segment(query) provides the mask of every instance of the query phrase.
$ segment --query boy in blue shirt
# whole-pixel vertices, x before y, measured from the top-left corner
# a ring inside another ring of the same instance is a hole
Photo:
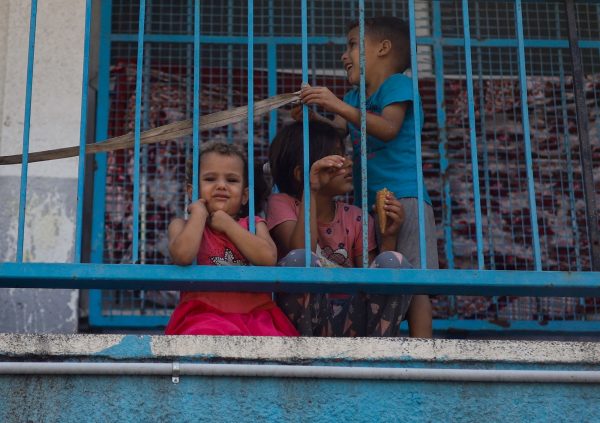
[[[402,204],[405,212],[405,220],[398,236],[396,251],[402,253],[416,268],[420,268],[419,227],[418,218],[417,182],[412,80],[402,73],[410,67],[410,34],[407,24],[396,17],[377,17],[365,19],[365,65],[367,145],[368,204],[372,208],[378,190],[388,188]],[[316,113],[311,113],[309,118],[328,122],[344,133],[349,133],[353,146],[353,163],[360,164],[360,105],[358,85],[360,81],[359,58],[359,32],[358,21],[348,27],[346,50],[341,58],[349,82],[355,87],[345,95],[343,101],[338,98],[326,87],[303,86],[300,96],[303,104],[316,105],[336,115],[332,121]],[[415,295],[412,300],[408,315],[410,335],[414,337],[432,337],[432,321],[431,304],[427,295]],[[439,268],[433,211],[429,196],[425,190],[425,221],[427,256],[427,269]],[[359,203],[361,188],[360,166],[354,166],[355,197]],[[293,111],[294,118],[301,119],[298,109]],[[421,127],[423,124],[423,113],[421,113]]]

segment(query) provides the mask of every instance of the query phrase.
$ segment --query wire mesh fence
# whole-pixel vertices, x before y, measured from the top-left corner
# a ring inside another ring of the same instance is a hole
[[[485,266],[489,270],[534,270],[521,106],[514,1],[469,2],[477,150]],[[523,4],[528,105],[533,157],[533,172],[543,270],[591,271],[591,253],[588,239],[570,52],[567,46],[557,43],[566,39],[568,30],[563,2],[527,2]],[[424,180],[430,194],[436,217],[440,263],[442,268],[477,269],[473,180],[461,1],[417,1],[415,14],[418,41],[419,85],[425,115],[422,142]],[[193,91],[193,0],[148,0],[146,34],[154,36],[146,42],[143,72],[142,130],[192,117]],[[200,104],[201,115],[247,104],[247,9],[245,3],[223,0],[201,2],[201,73]],[[169,263],[166,233],[169,220],[184,213],[186,203],[184,163],[191,153],[191,138],[142,148],[140,216],[140,262],[148,264]],[[300,0],[264,0],[255,2],[254,97],[259,100],[278,93],[297,91],[301,85]],[[504,324],[511,321],[596,320],[600,317],[597,298],[473,297],[440,296],[433,299],[435,319],[479,319]],[[346,0],[308,0],[309,83],[327,86],[340,97],[349,89],[340,61],[348,23],[358,17],[358,2]],[[137,32],[139,1],[112,0],[110,71],[109,135],[116,136],[134,130],[136,40],[124,40]],[[106,180],[104,261],[108,263],[131,263],[133,152],[125,151],[109,154]],[[176,292],[102,291],[102,315],[169,315],[178,298]],[[600,47],[583,47],[582,51],[597,195],[600,188]],[[254,122],[255,156],[260,167],[266,159],[268,144],[277,127],[290,120],[289,110],[282,109]],[[576,3],[580,40],[600,41],[600,6],[594,2]],[[247,140],[246,122],[200,133],[201,142],[218,139],[243,145]],[[407,1],[368,1],[366,16],[393,15],[408,19]]]

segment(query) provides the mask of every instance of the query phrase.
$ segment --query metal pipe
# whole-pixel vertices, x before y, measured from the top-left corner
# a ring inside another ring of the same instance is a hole
[[[587,222],[587,230],[591,253],[591,270],[600,271],[600,231],[598,227],[598,212],[594,184],[592,152],[589,134],[589,119],[585,94],[585,77],[577,28],[577,23],[575,7],[573,0],[565,0],[565,5],[567,18],[569,38],[569,46],[571,55],[578,133],[580,148],[580,158],[583,177],[583,185]]]
[[[0,375],[107,375],[130,376],[172,376],[176,373],[180,376],[226,377],[286,378],[347,379],[372,380],[408,380],[458,382],[532,383],[600,383],[600,371],[582,371],[516,370],[445,369],[358,367],[320,366],[278,365],[233,364],[163,363],[59,363],[37,362],[0,362]]]

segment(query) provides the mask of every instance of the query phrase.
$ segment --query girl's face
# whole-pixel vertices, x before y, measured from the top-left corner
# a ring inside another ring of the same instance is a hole
[[[235,155],[224,155],[214,152],[209,152],[201,156],[200,165],[200,173],[199,177],[200,181],[199,192],[200,197],[206,201],[206,206],[209,213],[213,213],[218,210],[222,210],[234,218],[238,214],[242,206],[248,202],[248,189],[245,185],[244,164],[243,160],[239,157]]]

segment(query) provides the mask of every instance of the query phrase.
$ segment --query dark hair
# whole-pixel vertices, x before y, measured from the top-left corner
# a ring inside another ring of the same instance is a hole
[[[201,161],[202,156],[210,153],[214,153],[227,156],[239,157],[243,163],[243,176],[244,180],[243,185],[245,189],[248,185],[248,162],[246,154],[237,144],[231,144],[219,141],[212,141],[203,144],[200,149],[199,162]],[[255,213],[260,213],[263,208],[264,202],[266,198],[268,189],[262,173],[262,167],[257,164],[254,167],[254,177],[255,181],[254,186]],[[191,185],[193,180],[193,162],[190,157],[186,162],[186,183]],[[241,206],[240,213],[241,216],[247,216],[249,212],[248,204]]]
[[[403,72],[411,66],[410,53],[410,31],[408,25],[402,20],[396,17],[388,16],[379,16],[377,17],[365,18],[365,34],[377,41],[382,41],[386,39],[390,41],[392,45],[392,50],[397,63],[397,72]],[[347,28],[347,33],[359,26],[359,20],[350,23]]]
[[[294,171],[297,166],[303,166],[303,122],[296,122],[283,127],[276,135],[270,147],[269,154],[269,163],[273,181],[280,191],[299,199],[303,191],[303,181],[297,181],[294,176]],[[329,155],[344,153],[344,139],[333,126],[322,122],[309,122],[309,169],[315,161]]]

